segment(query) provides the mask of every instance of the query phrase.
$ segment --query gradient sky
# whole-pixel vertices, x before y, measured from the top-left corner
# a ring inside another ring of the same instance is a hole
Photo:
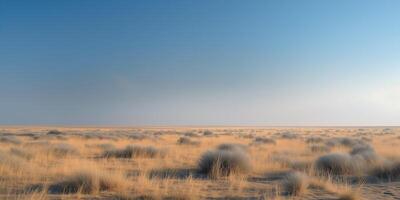
[[[400,1],[352,1],[348,0],[326,1],[288,1],[284,0],[268,1],[224,1],[220,0],[188,1],[120,1],[98,0],[36,1],[0,0],[0,124],[128,125],[400,125]]]

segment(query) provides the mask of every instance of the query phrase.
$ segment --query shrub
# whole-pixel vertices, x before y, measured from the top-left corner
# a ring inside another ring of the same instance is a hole
[[[19,144],[21,144],[21,141],[16,137],[12,135],[4,135],[6,136],[1,136],[0,138],[0,142],[3,143]]]
[[[366,163],[363,163],[367,165],[373,164],[376,164],[382,161],[383,159],[378,156],[375,152],[375,151],[371,146],[367,145],[360,145],[353,148],[350,153],[353,157],[353,160],[358,160]]]
[[[193,132],[186,132],[185,134],[184,132],[184,136],[189,137],[199,137],[199,135]]]
[[[311,137],[306,139],[306,143],[321,143],[325,140],[323,138],[319,137]]]
[[[304,194],[307,190],[309,185],[309,181],[307,176],[305,174],[298,172],[294,172],[289,174],[285,177],[285,178],[283,182],[283,187],[285,191],[288,195],[299,195]]]
[[[115,146],[111,143],[100,143],[102,144],[98,144],[95,146],[104,150],[116,149],[115,148]]]
[[[331,154],[325,155],[318,158],[315,162],[315,166],[316,170],[325,173],[337,175],[341,175],[350,174],[354,172],[355,168],[354,164],[352,162],[352,158],[351,156],[347,154],[337,153],[333,153]]]
[[[110,158],[110,157],[121,158],[134,158],[138,157],[143,158],[153,158],[157,156],[163,156],[163,153],[158,149],[154,147],[150,146],[139,146],[129,145],[122,149],[117,149],[107,150],[103,153],[103,157]]]
[[[47,150],[49,154],[51,154],[57,156],[63,157],[73,155],[77,155],[79,154],[79,150],[73,146],[67,143],[60,143],[56,144],[53,144],[49,146]]]
[[[177,140],[177,144],[184,145],[198,145],[201,143],[198,141],[192,141],[190,138],[186,137],[181,137]]]
[[[298,138],[298,135],[291,132],[282,132],[284,133],[280,133],[281,138],[286,139],[294,139]]]
[[[253,134],[240,134],[239,136],[240,138],[251,139],[255,138],[255,135]]]
[[[80,192],[86,194],[93,194],[97,193],[101,191],[108,191],[117,190],[125,187],[124,182],[116,176],[107,175],[85,171],[79,171],[66,177],[62,178],[62,180],[51,184],[48,188],[48,192],[54,194],[72,193],[76,193]]]
[[[246,146],[242,144],[230,143],[222,143],[224,144],[220,144],[217,148],[219,150],[226,150],[231,151],[235,150],[242,151],[246,151],[248,150],[247,146]]]
[[[10,151],[10,153],[24,159],[29,160],[33,158],[34,156],[33,154],[24,149],[16,148],[11,148]]]
[[[209,130],[205,130],[203,133],[204,136],[209,136],[213,135],[213,132]]]
[[[22,170],[27,167],[27,163],[22,158],[14,156],[13,154],[8,153],[1,151],[0,152],[0,171],[3,172],[6,168],[8,169],[12,169],[12,171],[15,171]]]
[[[351,148],[357,146],[362,145],[366,145],[366,142],[362,140],[350,138],[344,137],[346,138],[333,138],[327,141],[326,144],[327,145],[332,147],[335,146],[343,146]]]
[[[47,135],[63,135],[64,133],[58,130],[51,130],[47,132]]]
[[[275,145],[276,143],[277,142],[273,139],[264,137],[258,137],[254,138],[254,139],[252,143],[253,145],[262,144],[271,144]]]
[[[138,140],[142,140],[151,138],[149,136],[141,133],[134,133],[136,134],[132,134],[128,136],[129,139]]]
[[[202,155],[198,164],[199,170],[202,173],[208,174],[211,178],[212,177],[216,178],[222,176],[228,176],[232,174],[247,173],[251,170],[251,165],[249,157],[244,151],[235,149],[236,150],[220,150],[208,151]]]
[[[323,145],[311,145],[310,148],[311,152],[317,153],[315,152],[327,152],[331,151],[331,148],[327,146]]]
[[[387,162],[380,165],[375,166],[375,168],[371,170],[370,174],[375,177],[381,179],[388,181],[396,180],[400,178],[400,162]]]

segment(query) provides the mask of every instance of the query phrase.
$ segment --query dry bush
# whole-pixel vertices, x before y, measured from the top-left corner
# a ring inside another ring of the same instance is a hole
[[[64,135],[64,133],[58,130],[51,130],[47,132],[47,135]]]
[[[21,144],[21,140],[19,140],[16,136],[10,135],[6,135],[4,136],[0,136],[0,142],[3,143],[7,143],[17,145],[17,144]]]
[[[326,153],[331,151],[331,148],[329,146],[321,145],[311,145],[310,148],[311,152],[316,153]]]
[[[0,151],[0,169],[1,171],[6,170],[13,170],[17,171],[26,169],[27,164],[25,160],[19,157],[17,157],[12,154],[6,152]]]
[[[371,146],[367,145],[361,145],[355,147],[351,150],[350,155],[352,155],[353,160],[356,161],[361,162],[364,167],[365,168],[366,168],[372,165],[377,165],[385,161],[384,160],[384,159],[377,155],[375,151]]]
[[[210,177],[217,178],[221,176],[228,176],[232,174],[237,174],[246,173],[250,172],[251,168],[251,163],[248,155],[242,150],[237,149],[229,150],[224,150],[218,149],[220,150],[209,151],[203,154],[200,159],[198,165],[199,171],[202,173],[208,174]]]
[[[250,139],[256,138],[255,137],[255,135],[253,134],[241,134],[240,133],[239,138]]]
[[[123,178],[116,175],[115,174],[111,175],[110,174],[87,171],[78,171],[68,176],[62,178],[62,180],[54,182],[55,183],[50,184],[48,188],[48,192],[52,194],[59,194],[78,193],[91,194],[95,194],[102,191],[120,191],[127,188],[127,185]]]
[[[400,177],[400,162],[387,162],[380,165],[377,165],[370,171],[370,175],[377,178],[387,181],[389,181],[398,180]]]
[[[16,148],[12,147],[14,148],[10,148],[10,154],[17,156],[21,158],[23,158],[27,160],[29,160],[33,158],[34,156],[34,154],[27,150],[26,149]]]
[[[140,133],[133,133],[135,134],[130,134],[128,137],[129,139],[138,140],[151,139],[149,135],[147,135]]]
[[[343,175],[350,174],[354,173],[355,169],[354,163],[352,162],[352,158],[350,155],[342,153],[331,153],[333,154],[329,154],[319,157],[315,162],[315,166],[316,170],[325,174]]]
[[[182,145],[198,145],[201,143],[198,141],[194,141],[187,137],[181,137],[177,140],[177,144]]]
[[[278,135],[283,139],[295,139],[299,138],[299,135],[291,132],[286,131],[286,132],[279,133]]]
[[[150,146],[149,146],[127,145],[124,149],[117,149],[107,150],[103,153],[102,157],[111,158],[111,157],[118,158],[133,158],[137,157],[142,158],[153,158],[158,156],[162,156],[165,154],[157,148]]]
[[[341,137],[339,138],[332,138],[327,141],[326,144],[327,145],[332,147],[337,146],[343,146],[351,148],[356,147],[354,146],[366,145],[366,142],[362,140],[358,139],[351,138],[347,137]]]
[[[360,186],[356,187],[350,186],[347,182],[343,182],[343,180],[334,180],[330,177],[310,177],[310,186],[314,188],[321,189],[327,192],[328,193],[334,194],[338,196],[339,197],[335,199],[348,200],[356,200],[360,199],[359,194],[360,190]]]
[[[190,137],[200,137],[200,135],[193,132],[187,132],[183,134],[185,135],[183,136]]]
[[[115,149],[115,145],[111,143],[100,143],[102,144],[97,144],[96,147],[97,147],[104,150]]]
[[[52,155],[59,157],[71,156],[75,155],[79,155],[79,150],[75,147],[67,143],[56,143],[58,144],[54,144],[50,145],[47,149],[47,152]]]
[[[213,132],[209,130],[205,130],[204,132],[203,130],[203,135],[206,136],[210,136],[215,134]]]
[[[254,138],[254,139],[251,144],[253,145],[266,144],[271,144],[276,145],[276,141],[273,139],[265,137],[258,137]]]
[[[306,143],[321,143],[325,140],[323,138],[319,137],[310,137],[306,139]]]
[[[248,149],[248,147],[246,145],[234,143],[225,143],[218,145],[217,149],[220,150],[235,151],[235,150],[240,151],[247,151]]]
[[[304,174],[299,172],[291,172],[293,173],[289,173],[285,178],[283,182],[283,188],[285,192],[289,195],[298,196],[296,195],[301,195],[307,192],[307,190],[309,186],[309,181],[307,175]]]
[[[353,155],[361,154],[366,153],[374,153],[375,155],[375,150],[369,145],[360,145],[355,147],[351,150],[350,154]]]

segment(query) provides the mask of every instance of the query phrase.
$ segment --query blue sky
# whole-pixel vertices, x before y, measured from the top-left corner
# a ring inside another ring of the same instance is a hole
[[[54,124],[77,125],[400,125],[400,22],[399,1],[350,1],[346,0],[330,1],[288,1],[284,0],[268,1],[224,1],[220,0],[198,1],[74,1],[13,1],[0,0],[0,124]]]

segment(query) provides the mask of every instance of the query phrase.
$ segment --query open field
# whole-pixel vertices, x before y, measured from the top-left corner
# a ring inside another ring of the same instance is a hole
[[[75,128],[49,127],[1,127],[0,132],[0,199],[183,199],[349,199],[400,199],[400,128],[391,127],[359,128],[252,128],[248,127],[212,128]]]

